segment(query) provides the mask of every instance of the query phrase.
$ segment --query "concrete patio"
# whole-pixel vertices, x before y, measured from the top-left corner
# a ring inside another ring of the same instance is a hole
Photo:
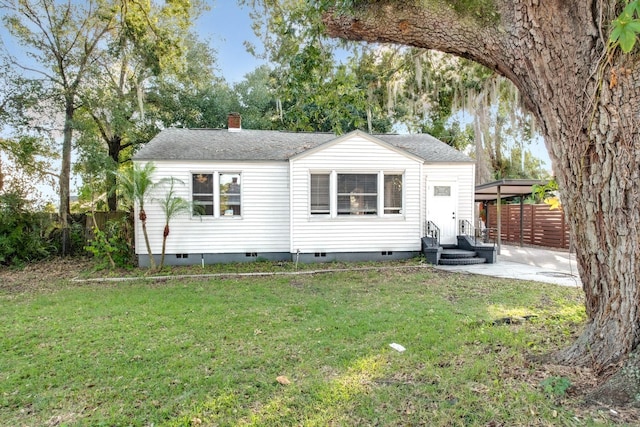
[[[578,273],[575,255],[567,251],[502,245],[500,253],[497,257],[499,262],[492,264],[484,264],[460,266],[448,266],[438,265],[436,268],[448,271],[462,272],[492,276],[496,277],[535,281],[581,288],[582,284]]]

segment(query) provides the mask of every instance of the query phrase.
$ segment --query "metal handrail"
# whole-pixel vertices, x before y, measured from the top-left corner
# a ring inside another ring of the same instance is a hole
[[[495,229],[474,227],[474,225],[468,220],[463,219],[459,221],[459,234],[468,236],[473,238],[476,245],[477,245],[479,241],[484,244],[491,243],[495,246],[496,242],[490,238],[490,233],[496,231]]]
[[[428,220],[426,221],[425,230],[425,235],[430,238],[434,240],[433,241],[434,246],[440,246],[440,228],[433,222]]]
[[[459,219],[459,234],[462,235],[470,236],[474,236],[474,228],[470,221],[469,221],[465,219],[461,219],[460,221]]]
[[[495,236],[492,240],[491,236],[492,232],[496,237],[498,229],[496,228],[485,228],[480,231],[480,236],[482,240],[483,243],[491,243],[495,248],[497,241],[496,243],[496,238]]]

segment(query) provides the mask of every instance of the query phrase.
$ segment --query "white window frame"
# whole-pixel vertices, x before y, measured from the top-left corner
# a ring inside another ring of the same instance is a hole
[[[338,172],[336,175],[338,189],[335,198],[337,209],[337,216],[343,217],[355,215],[373,217],[380,216],[380,194],[379,190],[380,176],[380,172]],[[367,192],[365,189],[358,186],[349,192],[339,192],[340,178],[347,175],[360,176],[370,176],[375,177],[375,192]],[[374,207],[365,208],[366,204],[365,200],[374,197],[375,197]],[[348,210],[340,210],[341,202],[343,203],[346,199],[348,203]]]
[[[192,203],[194,200],[194,196],[205,194],[203,193],[194,193],[193,182],[193,176],[199,174],[208,175],[212,175],[213,179],[213,192],[212,196],[213,206],[213,215],[199,215],[194,213],[193,208],[191,211],[191,215],[192,219],[206,220],[209,219],[219,219],[223,218],[228,219],[238,219],[243,217],[244,212],[243,199],[244,201],[243,193],[244,189],[243,180],[243,172],[235,170],[231,171],[225,170],[196,170],[190,171],[191,179],[190,183],[191,183],[190,193]],[[221,201],[220,178],[221,175],[238,175],[240,179],[240,215],[224,215],[224,212],[221,212]]]
[[[404,194],[405,184],[404,173],[383,172],[381,179],[383,181],[381,186],[382,202],[382,210],[379,212],[382,212],[384,216],[392,216],[403,215],[405,202]],[[387,206],[386,190],[385,186],[387,177],[394,177],[400,175],[401,183],[400,206]],[[387,213],[387,210],[396,210],[399,212],[391,212]]]
[[[406,171],[402,170],[347,170],[310,170],[308,176],[308,192],[309,196],[308,203],[308,214],[310,218],[315,219],[327,218],[336,219],[355,219],[362,220],[366,218],[403,218],[406,210],[406,198],[405,194],[406,182]],[[343,175],[346,174],[377,174],[377,210],[376,214],[353,215],[341,214],[338,213],[338,175]],[[312,212],[311,207],[311,175],[329,175],[329,213]],[[385,176],[400,175],[402,182],[401,207],[387,207],[387,209],[397,209],[398,213],[385,213],[385,194],[384,190],[385,180]]]
[[[241,218],[243,213],[242,193],[243,185],[243,181],[241,172],[218,171],[217,175],[218,179],[217,185],[218,201],[217,203],[218,213],[220,217],[230,218]],[[232,192],[226,193],[223,194],[221,187],[221,176],[226,175],[232,176],[237,175],[239,179],[239,193]],[[222,212],[222,200],[223,196],[234,197],[229,195],[235,195],[236,193],[239,200],[238,204],[234,203],[227,204],[227,210],[224,212]],[[237,214],[234,213],[229,214],[230,209],[233,212],[233,206],[238,206],[239,213]]]
[[[309,174],[309,214],[315,217],[318,216],[331,216],[331,209],[332,205],[331,200],[331,172],[327,171],[314,171]],[[328,177],[328,187],[327,191],[328,201],[328,210],[313,209],[313,195],[314,191],[313,184],[313,176],[324,176]]]
[[[216,188],[215,177],[215,173],[208,171],[192,171],[190,175],[191,177],[190,181],[191,189],[190,187],[191,201],[195,206],[191,209],[191,216],[201,218],[211,218],[215,217],[216,206],[215,199]],[[197,175],[204,175],[211,176],[211,187],[212,185],[211,193],[196,193],[194,187],[194,180]],[[203,204],[202,206],[206,206],[210,205],[212,213],[210,214],[196,214],[194,211],[197,204],[195,198],[198,197],[210,197],[210,202],[208,199],[206,205]]]

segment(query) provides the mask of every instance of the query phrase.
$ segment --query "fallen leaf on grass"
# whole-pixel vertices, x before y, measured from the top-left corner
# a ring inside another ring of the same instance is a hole
[[[291,384],[290,380],[285,376],[278,376],[276,379],[278,383],[279,383],[282,385],[287,385]]]

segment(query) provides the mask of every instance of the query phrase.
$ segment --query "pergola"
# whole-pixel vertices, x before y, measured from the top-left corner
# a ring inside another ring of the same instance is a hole
[[[514,179],[504,179],[479,185],[475,187],[475,201],[486,203],[496,201],[497,211],[497,253],[500,254],[501,242],[501,211],[500,206],[503,199],[508,199],[516,197],[520,197],[520,244],[522,247],[523,223],[523,204],[524,196],[531,195],[535,186],[548,184],[548,180]]]

